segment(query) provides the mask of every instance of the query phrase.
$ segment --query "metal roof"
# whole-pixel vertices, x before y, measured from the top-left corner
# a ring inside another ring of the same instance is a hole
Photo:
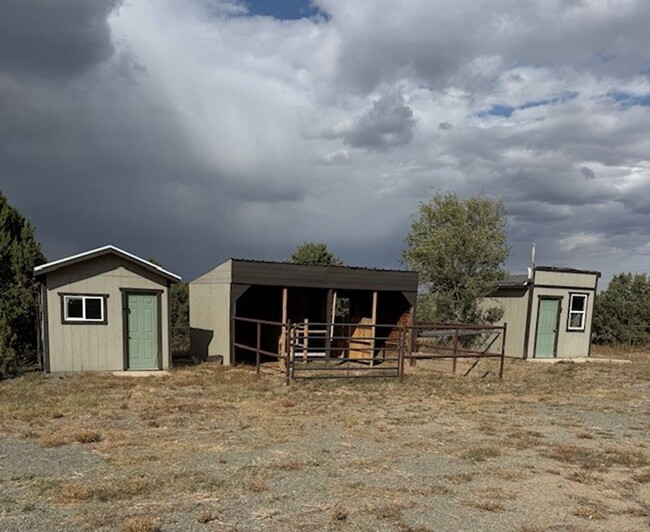
[[[501,281],[497,283],[497,287],[524,287],[529,283],[529,279],[527,274],[513,274],[515,275],[510,275]]]
[[[365,290],[417,292],[418,280],[418,273],[413,271],[327,265],[310,265],[280,262],[240,259],[230,259],[195,280],[191,284],[227,283],[245,285],[258,285],[303,288],[316,288],[350,290]]]
[[[151,262],[132,254],[112,245],[107,245],[102,247],[60,259],[35,267],[34,272],[35,276],[40,276],[77,263],[110,254],[115,255],[141,266],[148,270],[172,281],[181,281],[181,277]]]
[[[414,274],[413,270],[395,269],[359,266],[337,265],[331,264],[327,265],[307,264],[294,263],[289,261],[277,261],[254,259],[248,259],[231,257],[233,258],[229,259],[233,262],[244,263],[259,264],[288,265],[301,267],[304,266],[324,268],[338,268],[348,270],[358,270],[382,272],[405,273]]]

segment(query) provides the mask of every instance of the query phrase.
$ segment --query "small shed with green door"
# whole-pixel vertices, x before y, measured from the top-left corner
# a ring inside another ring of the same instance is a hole
[[[507,332],[505,354],[510,357],[543,359],[548,358],[576,358],[589,356],[590,352],[594,302],[600,272],[580,269],[545,266],[530,266],[528,274],[512,275],[503,281],[493,295],[484,302],[486,306],[502,306],[504,313],[499,324],[507,323]]]
[[[44,372],[148,370],[163,370],[170,366],[170,319],[169,288],[172,283],[180,281],[180,277],[151,262],[113,246],[109,245],[38,266],[34,272],[41,284],[39,312],[39,356]]]

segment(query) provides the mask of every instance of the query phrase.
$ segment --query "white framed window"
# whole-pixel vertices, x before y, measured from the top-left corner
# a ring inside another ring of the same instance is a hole
[[[567,329],[569,331],[584,331],[586,322],[587,300],[587,294],[580,294],[574,293],[570,295],[570,299]]]
[[[105,308],[106,296],[100,295],[89,295],[67,294],[62,296],[62,321],[65,323],[106,323],[106,310]]]

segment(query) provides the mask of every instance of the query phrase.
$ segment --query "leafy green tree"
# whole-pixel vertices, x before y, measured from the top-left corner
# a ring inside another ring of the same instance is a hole
[[[33,225],[16,209],[9,205],[4,195],[0,192],[0,378],[15,375],[24,365],[36,362],[37,323],[39,286],[33,275],[34,267],[45,262],[40,245],[35,239]]]
[[[170,317],[172,353],[189,353],[189,283],[179,282],[172,284],[170,291]],[[160,267],[164,267],[161,262],[154,258],[149,258],[148,261]]]
[[[503,310],[497,307],[483,308],[480,304],[482,299],[490,294],[505,274],[503,266],[509,254],[506,236],[507,213],[503,201],[481,195],[464,200],[451,193],[434,195],[429,201],[421,203],[406,239],[406,248],[402,254],[403,262],[420,273],[420,285],[423,292],[419,302],[418,317],[443,322],[490,323],[500,319]]]
[[[594,311],[593,328],[594,332],[593,337],[595,343],[623,344],[629,346],[646,344],[650,330],[650,279],[644,274],[621,273],[614,276],[606,289],[596,296]]]
[[[306,242],[298,246],[289,259],[289,262],[297,264],[316,265],[343,265],[341,259],[332,254],[328,249],[326,244],[321,242]]]

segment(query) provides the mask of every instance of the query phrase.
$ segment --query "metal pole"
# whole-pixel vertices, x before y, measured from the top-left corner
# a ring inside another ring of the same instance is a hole
[[[257,336],[256,341],[256,374],[259,375],[260,373],[260,363],[261,333],[261,323],[257,322],[256,332]]]
[[[402,383],[404,374],[404,342],[405,340],[404,327],[402,326],[399,333],[398,354],[398,374],[399,382]]]
[[[285,347],[285,354],[286,358],[285,362],[285,384],[289,387],[292,371],[293,358],[291,355],[291,344],[290,340],[291,330],[291,320],[287,320],[287,322],[282,326],[286,326],[287,330],[285,336],[285,341],[287,345]]]
[[[503,330],[501,353],[500,363],[499,378],[502,379],[503,377],[504,368],[505,354],[506,335],[507,329],[507,323],[504,323]]]
[[[458,329],[454,329],[454,334],[453,357],[452,368],[453,374],[456,374],[457,359],[458,351],[459,333]]]

